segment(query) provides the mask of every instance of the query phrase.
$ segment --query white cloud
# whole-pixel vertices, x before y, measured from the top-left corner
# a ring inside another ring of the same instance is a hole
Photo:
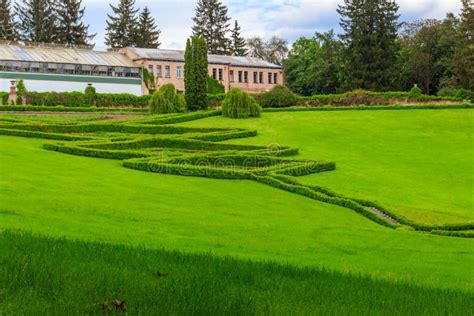
[[[232,18],[238,20],[242,28],[242,33],[245,37],[256,36],[268,37],[277,35],[292,41],[301,36],[311,36],[315,31],[322,32],[332,28],[339,29],[339,17],[336,11],[337,5],[344,0],[222,0],[229,8],[229,13]],[[187,37],[191,34],[192,20],[197,0],[137,0],[137,7],[149,6],[162,32],[161,39],[164,48],[183,48]],[[461,5],[460,0],[397,0],[400,6],[401,20],[411,20],[425,18],[444,18],[448,12],[459,12]],[[96,39],[99,47],[104,47],[103,43],[106,14],[111,12],[108,3],[117,4],[119,0],[83,0],[87,8],[86,21],[91,24],[90,31],[99,33]]]

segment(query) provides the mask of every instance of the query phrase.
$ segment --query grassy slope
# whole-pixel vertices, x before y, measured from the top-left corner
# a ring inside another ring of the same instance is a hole
[[[474,275],[471,268],[474,264],[474,240],[444,237],[410,232],[399,232],[382,227],[349,210],[321,203],[253,182],[220,180],[159,175],[122,168],[121,162],[67,155],[43,150],[40,145],[46,141],[13,137],[0,136],[0,228],[22,229],[53,236],[66,236],[80,239],[175,249],[195,252],[210,251],[219,255],[230,255],[261,260],[274,260],[299,265],[328,267],[340,271],[362,273],[393,280],[407,280],[439,287],[474,289]]]
[[[301,269],[273,264],[264,264],[220,258],[209,255],[187,255],[159,250],[130,249],[126,247],[40,238],[25,234],[0,233],[0,287],[0,313],[34,315],[43,314],[66,315],[101,314],[100,302],[116,300],[126,301],[127,312],[133,315],[171,315],[268,315],[272,314],[283,315],[308,315],[316,313],[327,315],[362,315],[388,313],[392,315],[470,315],[474,307],[474,294],[430,289],[413,286],[375,281],[365,278],[309,269]]]
[[[259,130],[259,136],[252,139],[238,140],[232,141],[239,143],[265,144],[276,143],[300,147],[302,157],[337,161],[337,171],[300,178],[309,183],[318,184],[348,195],[379,201],[387,207],[415,221],[432,224],[474,222],[474,137],[474,110],[407,110],[405,111],[371,111],[266,113],[259,119],[235,120],[217,117],[185,123],[188,126],[218,126],[251,128]]]

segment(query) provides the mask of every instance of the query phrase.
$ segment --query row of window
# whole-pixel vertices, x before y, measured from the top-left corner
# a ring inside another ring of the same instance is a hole
[[[154,75],[159,78],[171,78],[171,66],[167,65],[166,66],[158,65],[148,65],[148,71]],[[242,83],[249,83],[249,71],[237,71],[237,82]],[[224,72],[222,68],[212,68],[212,77],[217,80],[222,81],[224,80]],[[258,84],[264,84],[264,72],[253,72],[253,83]],[[278,84],[278,73],[268,72],[267,75],[267,84]],[[176,78],[181,79],[183,74],[182,66],[176,66]],[[229,73],[229,81],[234,82],[236,81],[234,77],[234,72],[232,69]],[[163,69],[164,67],[164,77],[163,74]]]
[[[148,66],[148,71],[156,76],[156,77],[161,78],[163,77],[162,66],[160,65],[156,65],[156,72],[153,64]],[[171,67],[167,65],[168,66],[164,66],[164,77],[167,78],[171,78]],[[180,79],[181,77],[182,79],[183,73],[182,66],[177,66],[176,69],[176,78]]]
[[[13,72],[21,72],[40,73],[55,74],[78,75],[113,77],[123,77],[140,78],[140,68],[116,67],[103,66],[83,65],[70,64],[52,63],[28,62],[12,61],[0,61],[0,71]]]
[[[237,71],[237,82],[242,83],[249,83],[249,71]],[[253,84],[264,84],[264,72],[253,72]],[[265,83],[272,84],[278,84],[278,73],[267,72],[267,82]],[[223,70],[218,68],[218,70],[214,68],[212,72],[213,74],[213,78],[220,81],[223,81]],[[229,74],[229,82],[235,82],[234,71],[230,69]]]

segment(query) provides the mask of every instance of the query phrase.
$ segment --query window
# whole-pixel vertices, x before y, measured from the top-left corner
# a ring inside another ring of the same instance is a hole
[[[223,69],[219,69],[218,71],[219,75],[219,81],[223,81]]]
[[[181,66],[177,66],[176,71],[176,76],[177,78],[181,78],[182,74],[182,68]]]
[[[170,77],[171,71],[170,66],[165,66],[165,76],[166,78],[170,78],[171,76]]]
[[[272,84],[272,80],[273,74],[272,73],[268,73],[268,84]]]
[[[162,75],[162,67],[161,65],[157,65],[157,77],[160,77],[161,79]]]
[[[153,65],[148,65],[148,71],[150,75],[154,75],[154,72]]]
[[[215,79],[216,81],[217,77],[217,70],[218,69],[214,68],[212,70],[212,75],[213,79]]]
[[[253,83],[258,83],[258,74],[259,73],[255,72],[253,74]]]
[[[238,74],[238,82],[241,83],[242,83],[242,71],[239,71]]]
[[[230,82],[234,82],[234,72],[232,69],[229,73],[229,80]]]
[[[274,73],[274,84],[278,84],[278,73]]]
[[[248,83],[248,71],[244,71],[244,82],[247,83]]]
[[[260,72],[259,75],[259,83],[263,84],[264,83],[263,76],[263,72]]]

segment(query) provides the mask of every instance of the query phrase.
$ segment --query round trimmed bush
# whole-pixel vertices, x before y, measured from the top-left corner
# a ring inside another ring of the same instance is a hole
[[[231,118],[238,118],[259,117],[261,113],[262,109],[261,108],[252,96],[239,89],[231,89],[227,94],[222,104],[223,110],[222,108],[223,116]]]
[[[260,105],[264,108],[288,107],[297,105],[298,101],[297,95],[291,91],[288,87],[281,85],[277,85],[270,91],[265,93],[258,96],[258,101]]]

